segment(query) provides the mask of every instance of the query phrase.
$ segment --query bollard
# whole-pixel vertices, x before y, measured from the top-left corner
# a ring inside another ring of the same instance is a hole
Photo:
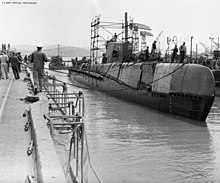
[[[28,111],[26,109],[23,114],[23,117],[26,117],[28,115]]]

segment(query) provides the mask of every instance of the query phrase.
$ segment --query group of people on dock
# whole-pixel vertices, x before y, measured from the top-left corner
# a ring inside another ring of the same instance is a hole
[[[42,44],[38,44],[37,46],[37,50],[32,53],[29,57],[26,54],[22,59],[21,52],[17,52],[4,49],[1,51],[0,56],[0,80],[3,79],[7,79],[10,77],[8,76],[10,65],[14,75],[15,80],[20,79],[20,75],[19,74],[21,71],[21,66],[22,64],[26,64],[29,62],[33,64],[33,77],[35,90],[38,92],[42,92],[42,88],[44,72],[44,62],[46,62],[49,60],[44,52],[42,52],[43,45]]]
[[[3,50],[5,51],[1,51],[0,56],[0,80],[3,79],[7,79],[9,78],[8,76],[9,70],[10,64],[15,78],[16,79],[20,79],[19,72],[21,72],[21,66],[23,59],[20,52],[9,51]]]

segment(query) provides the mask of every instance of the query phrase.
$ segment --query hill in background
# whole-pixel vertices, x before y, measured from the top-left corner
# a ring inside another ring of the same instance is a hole
[[[59,55],[63,56],[64,57],[78,57],[89,56],[90,54],[88,49],[81,48],[77,47],[65,46],[59,46]],[[17,46],[12,46],[12,49],[17,51],[21,52],[22,55],[30,54],[36,50],[36,46],[30,45],[15,45]],[[49,46],[45,46],[44,45],[43,50],[47,55],[47,56],[51,57],[52,56],[57,56],[58,54],[58,46],[56,45],[53,45]]]

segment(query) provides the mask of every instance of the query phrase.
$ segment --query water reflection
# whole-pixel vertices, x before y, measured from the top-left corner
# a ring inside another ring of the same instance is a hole
[[[89,119],[88,130],[92,147],[92,153],[94,157],[96,165],[104,178],[106,182],[146,182],[146,180],[153,182],[161,182],[161,180],[168,180],[164,182],[194,182],[199,180],[208,181],[219,174],[212,169],[215,164],[215,154],[212,143],[212,139],[206,124],[195,121],[175,117],[154,111],[144,107],[122,101],[98,92],[88,92],[87,97],[87,119]],[[107,179],[111,176],[111,180]]]

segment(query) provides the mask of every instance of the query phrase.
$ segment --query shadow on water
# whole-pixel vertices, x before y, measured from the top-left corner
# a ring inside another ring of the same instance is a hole
[[[202,121],[194,120],[171,114],[152,109],[148,107],[137,104],[130,102],[125,101],[121,99],[113,97],[103,93],[101,93],[98,91],[90,91],[86,90],[89,92],[96,97],[98,97],[92,101],[96,100],[98,101],[98,105],[100,105],[100,110],[104,109],[108,110],[106,116],[109,113],[113,115],[110,117],[119,116],[129,116],[130,119],[132,115],[134,118],[135,116],[140,119],[145,119],[150,121],[150,117],[154,119],[156,119],[160,122],[165,121],[165,120],[179,122],[183,123],[187,123],[198,126],[203,127],[207,127],[207,125],[206,121]],[[146,114],[143,117],[142,113]]]

